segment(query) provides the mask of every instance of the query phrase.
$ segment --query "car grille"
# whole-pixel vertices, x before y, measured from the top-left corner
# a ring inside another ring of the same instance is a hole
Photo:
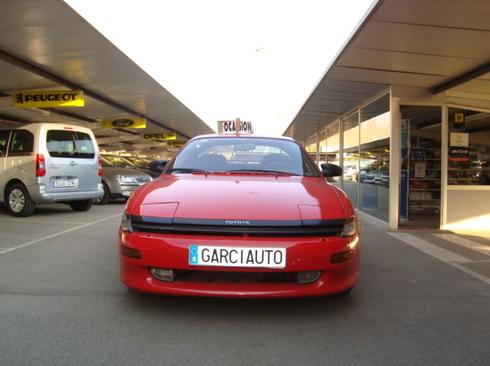
[[[223,220],[195,220],[154,218],[137,216],[131,216],[131,223],[133,231],[174,234],[231,236],[260,237],[288,237],[321,236],[340,236],[344,225],[345,219],[329,220],[315,220],[315,224],[305,225],[301,225],[301,221],[252,222],[251,225],[223,225]]]
[[[182,270],[175,270],[175,282],[222,283],[296,283],[296,272],[239,272],[217,271],[204,271]]]

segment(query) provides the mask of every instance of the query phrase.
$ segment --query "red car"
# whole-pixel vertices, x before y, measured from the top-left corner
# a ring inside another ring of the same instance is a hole
[[[325,177],[342,175],[341,167],[326,163],[320,171],[300,145],[290,138],[270,138],[251,136],[230,136],[208,135],[193,138],[166,168],[161,177],[135,191],[126,206],[120,230],[120,264],[122,282],[129,288],[141,292],[180,295],[235,297],[290,297],[323,295],[349,292],[357,281],[359,264],[359,231],[355,212],[347,196],[339,189],[327,182]]]

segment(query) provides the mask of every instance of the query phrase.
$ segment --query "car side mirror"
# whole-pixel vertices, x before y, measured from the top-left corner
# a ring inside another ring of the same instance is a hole
[[[158,161],[153,161],[149,163],[148,169],[153,172],[158,173],[162,173],[165,168],[167,161],[163,160],[156,160]]]
[[[328,163],[324,164],[321,164],[322,173],[324,177],[333,177],[342,176],[343,172],[343,170],[340,166],[333,164]]]

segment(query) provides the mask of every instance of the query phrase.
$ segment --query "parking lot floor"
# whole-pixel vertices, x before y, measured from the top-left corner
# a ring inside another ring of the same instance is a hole
[[[73,213],[68,206],[44,206],[30,218],[12,218],[1,208],[0,215],[0,365],[330,365],[485,365],[490,358],[490,284],[489,239],[475,237],[463,237],[444,232],[390,231],[383,224],[362,214],[362,263],[359,283],[349,296],[321,298],[262,300],[193,298],[139,295],[128,292],[118,279],[117,230],[124,204],[116,203],[104,206],[97,206],[84,213]]]

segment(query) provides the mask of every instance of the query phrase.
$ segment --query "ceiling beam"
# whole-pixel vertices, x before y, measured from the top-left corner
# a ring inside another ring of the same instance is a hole
[[[437,94],[448,90],[470,81],[477,78],[490,72],[490,62],[482,65],[474,69],[467,72],[447,81],[441,83],[435,86],[431,90],[432,94]]]

